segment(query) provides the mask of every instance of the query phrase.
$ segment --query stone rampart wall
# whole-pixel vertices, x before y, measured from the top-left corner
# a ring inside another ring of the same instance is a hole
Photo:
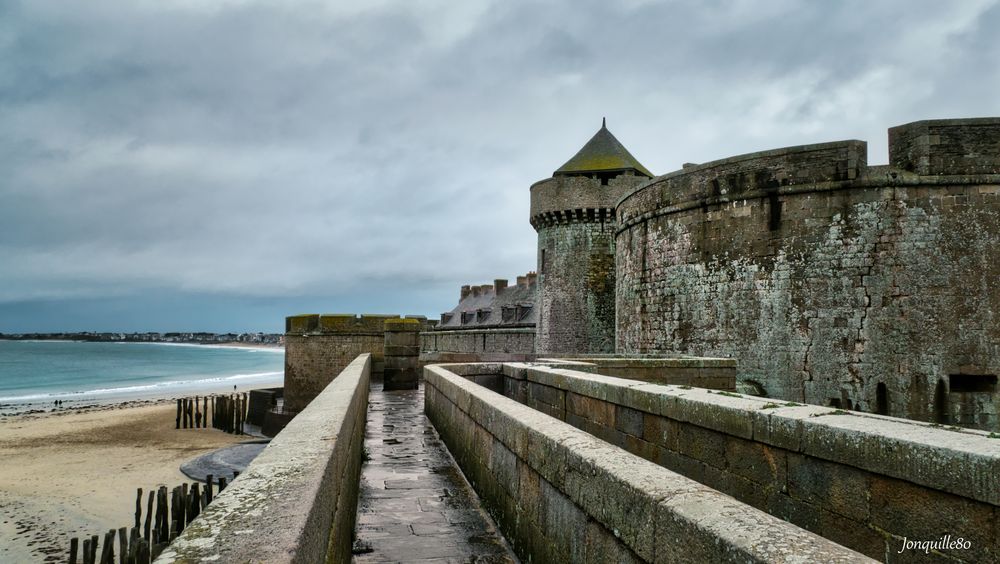
[[[731,357],[738,361],[740,377],[772,397],[994,430],[1000,429],[1000,409],[993,399],[1000,370],[1000,295],[994,283],[1000,276],[1000,175],[993,174],[1000,159],[1000,119],[917,123],[892,130],[890,149],[894,167],[865,167],[865,143],[853,141],[784,149],[694,166],[657,179],[622,199],[617,209],[621,224],[616,237],[617,352]]]
[[[764,562],[864,562],[864,557],[641,458],[469,381],[441,366],[425,367],[425,411],[517,554],[526,562]]]
[[[371,371],[371,354],[359,356],[271,441],[243,473],[213,500],[155,562],[163,564],[177,562],[348,562],[351,558],[351,546],[355,520]]]
[[[945,551],[927,561],[995,562],[1000,556],[1000,487],[1000,441],[986,432],[943,427],[906,420],[681,386],[661,386],[555,368],[516,364],[469,364],[448,368],[539,411],[554,417],[639,456],[869,556],[891,562],[910,562],[923,555],[911,551],[898,554],[905,538],[934,540],[949,535],[969,541],[970,549]]]

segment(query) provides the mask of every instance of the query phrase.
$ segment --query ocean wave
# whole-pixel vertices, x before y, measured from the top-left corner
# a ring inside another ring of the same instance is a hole
[[[256,346],[252,344],[211,344],[189,343],[159,342],[141,342],[115,341],[112,343],[123,344],[143,344],[174,347],[192,347],[206,349],[220,349],[270,353],[284,353],[284,348],[278,347]]]
[[[283,375],[282,371],[230,375],[192,380],[175,380],[111,388],[101,388],[80,391],[40,393],[15,396],[0,397],[0,402],[6,403],[15,402],[27,402],[31,401],[86,398],[98,396],[140,395],[144,392],[159,392],[168,391],[173,388],[200,388],[224,382],[235,382]]]

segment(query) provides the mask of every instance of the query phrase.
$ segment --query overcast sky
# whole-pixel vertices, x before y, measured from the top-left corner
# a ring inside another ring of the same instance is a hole
[[[113,330],[281,331],[287,314],[309,312],[408,313],[434,316],[455,306],[461,285],[514,277],[535,268],[535,234],[528,222],[528,188],[571,157],[608,117],[608,128],[654,173],[663,174],[690,163],[790,145],[855,138],[869,141],[869,163],[886,163],[886,128],[919,119],[1000,115],[1000,7],[993,1],[806,2],[780,1],[434,1],[294,2],[95,0],[85,2],[0,0],[0,331]]]

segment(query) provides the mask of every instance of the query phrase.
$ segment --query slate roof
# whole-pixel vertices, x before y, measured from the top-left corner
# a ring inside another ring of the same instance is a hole
[[[537,321],[537,313],[535,306],[537,287],[532,276],[531,283],[509,286],[502,289],[498,295],[493,285],[472,286],[467,296],[451,311],[443,314],[440,323],[433,329],[440,330],[534,327]]]
[[[633,170],[652,179],[653,174],[640,163],[629,152],[614,136],[606,127],[606,122],[602,120],[602,127],[573,157],[553,173],[554,176],[606,171]]]

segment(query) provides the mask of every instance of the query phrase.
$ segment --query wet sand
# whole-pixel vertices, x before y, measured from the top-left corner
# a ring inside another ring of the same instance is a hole
[[[142,486],[144,493],[160,485],[171,487],[190,481],[178,469],[183,462],[215,449],[245,440],[247,436],[230,435],[214,429],[175,429],[176,404],[170,399],[130,401],[117,405],[14,416],[0,420],[0,562],[66,561],[71,538],[102,534],[110,529],[133,525],[136,489]]]

